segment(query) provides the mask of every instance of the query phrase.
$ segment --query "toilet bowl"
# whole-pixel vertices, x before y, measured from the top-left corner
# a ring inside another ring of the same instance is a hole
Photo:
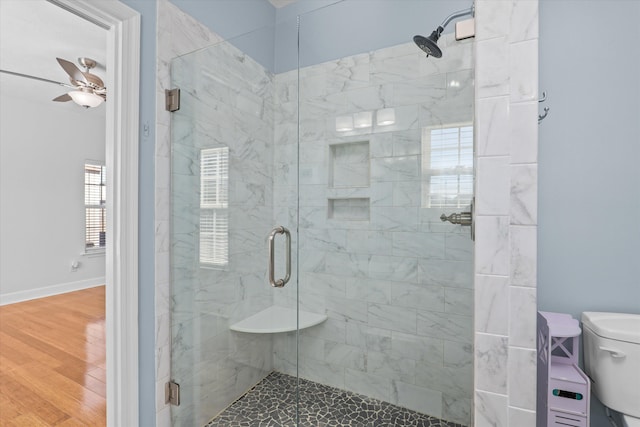
[[[640,427],[640,315],[631,314],[596,312],[584,312],[582,315],[585,371],[592,381],[592,390],[595,396],[606,406],[620,413],[622,417],[624,427]]]

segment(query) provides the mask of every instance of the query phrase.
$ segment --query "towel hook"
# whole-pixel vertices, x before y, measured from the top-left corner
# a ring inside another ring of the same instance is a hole
[[[543,110],[543,114],[539,114],[538,117],[538,124],[540,124],[542,120],[544,120],[547,116],[550,109],[549,107],[545,107]],[[545,102],[547,98],[547,93],[548,92],[544,91],[542,93],[542,97],[538,99],[539,104],[540,103]]]
[[[545,102],[547,98],[547,92],[545,91],[543,91],[542,96],[543,97],[539,99],[538,102]]]

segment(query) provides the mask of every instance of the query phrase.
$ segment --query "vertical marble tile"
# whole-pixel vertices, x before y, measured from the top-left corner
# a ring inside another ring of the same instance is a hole
[[[510,291],[509,345],[531,349],[536,348],[536,325],[537,319],[536,288],[530,288],[511,286]]]
[[[537,282],[537,228],[534,226],[510,226],[511,252],[510,267],[511,285],[526,286],[535,287]]]
[[[476,126],[477,156],[504,156],[510,154],[510,128],[509,123],[510,115],[509,100],[508,96],[501,96],[492,98],[481,98],[476,101]]]
[[[536,410],[536,373],[537,353],[535,349],[531,350],[509,347],[509,358],[508,367],[510,374],[508,384],[508,389],[509,405],[512,406],[530,410]]]
[[[476,389],[495,393],[506,394],[507,390],[508,364],[508,338],[501,336],[476,333],[475,348],[475,379]]]
[[[538,39],[534,39],[509,45],[509,52],[510,98],[511,102],[537,101],[538,97],[538,82],[537,78],[538,60]]]
[[[545,103],[540,104],[536,101],[511,104],[509,108],[510,118],[507,124],[508,128],[508,139],[510,143],[511,164],[529,163],[535,163],[538,159],[538,132],[539,128],[537,120],[539,110],[545,106]]]
[[[510,84],[509,63],[509,49],[506,41],[506,37],[500,37],[487,40],[478,40],[476,44],[476,93],[479,98],[485,98],[504,95],[509,95]]]
[[[478,215],[476,218],[476,237],[475,260],[475,270],[477,274],[500,275],[508,276],[510,273],[509,232],[509,216],[482,216]]]
[[[477,185],[476,196],[476,213],[483,215],[509,215],[509,192],[510,180],[509,157],[477,157],[476,181]]]
[[[538,190],[537,192],[538,171],[537,164],[528,164],[526,165],[511,165],[511,172],[510,207],[511,224],[520,225],[537,225],[537,202]]]
[[[484,0],[482,4],[476,11],[476,36],[478,40],[485,40],[493,38],[505,36],[510,34],[511,16],[511,11],[513,7],[512,2],[497,0]]]
[[[509,41],[513,43],[526,40],[537,39],[539,35],[538,22],[538,2],[534,1],[524,1],[512,0],[512,12],[510,18]]]
[[[475,403],[475,415],[474,417],[475,427],[506,427],[513,426],[509,422],[507,406],[507,397],[508,396],[481,391],[476,391],[474,403]]]
[[[476,275],[475,280],[475,324],[476,332],[483,332],[487,333],[507,336],[509,331],[509,278],[506,276],[498,276]]]

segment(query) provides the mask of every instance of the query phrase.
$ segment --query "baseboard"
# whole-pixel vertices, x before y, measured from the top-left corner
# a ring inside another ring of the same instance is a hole
[[[73,282],[71,282],[44,287],[28,290],[15,292],[4,294],[0,294],[0,306],[10,304],[51,296],[90,288],[100,286],[105,284],[105,277],[99,277]]]

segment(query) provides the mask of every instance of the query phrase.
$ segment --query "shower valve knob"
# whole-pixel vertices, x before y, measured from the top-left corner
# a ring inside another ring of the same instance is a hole
[[[448,216],[443,213],[440,217],[441,221],[445,222],[448,221],[454,224],[459,224],[465,226],[470,226],[472,223],[472,216],[471,212],[463,212],[461,213],[454,213]]]

